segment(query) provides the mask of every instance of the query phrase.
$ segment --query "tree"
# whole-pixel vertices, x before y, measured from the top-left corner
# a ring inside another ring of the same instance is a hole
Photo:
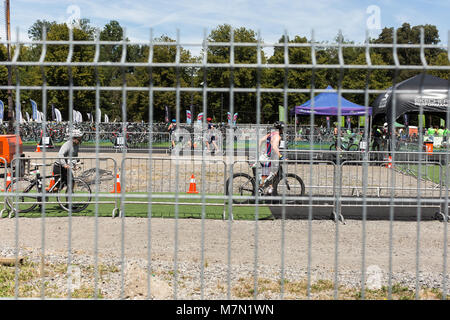
[[[230,88],[232,83],[235,88],[256,88],[257,84],[257,69],[241,68],[235,66],[232,68],[211,68],[207,70],[207,85],[211,88]],[[239,113],[240,121],[247,122],[254,121],[256,112],[256,95],[253,93],[234,93],[234,112]],[[216,117],[216,119],[226,119],[225,113],[229,110],[230,102],[230,94],[215,92],[208,95],[208,114]],[[234,64],[257,63],[257,45],[249,47],[236,45],[234,48]],[[208,46],[207,53],[208,63],[226,64],[230,62],[230,46]],[[232,27],[227,24],[217,26],[208,37],[208,41],[213,42],[230,42]],[[257,43],[256,33],[252,30],[242,27],[233,30],[233,42]],[[266,59],[264,52],[261,49],[261,63],[265,63]],[[203,78],[203,70],[200,70],[199,77]]]
[[[433,25],[428,24],[424,25],[419,25],[411,27],[409,23],[403,23],[401,27],[396,30],[397,42],[399,44],[420,44],[421,29],[423,28],[424,32],[424,44],[437,44],[440,42],[438,29]],[[412,48],[398,48],[397,51],[398,60],[400,65],[423,65],[420,56],[420,49]],[[370,40],[372,43],[379,44],[393,44],[393,40],[394,28],[389,28],[385,27],[381,32],[377,39]],[[373,51],[380,54],[385,62],[390,65],[395,65],[393,50],[392,48],[377,48]],[[398,82],[402,81],[420,73],[423,70],[418,69],[416,70],[401,70],[398,74]],[[445,51],[433,48],[434,49],[425,49],[425,57],[428,62],[435,60],[436,56]],[[395,78],[395,70],[391,70],[389,74],[391,78]]]
[[[51,28],[53,26],[57,24],[56,21],[38,20],[28,29],[28,36],[33,40],[41,40],[43,39],[42,35],[43,30],[44,26],[47,33]]]
[[[80,67],[76,66],[72,67],[52,66],[45,69],[45,75],[48,85],[53,86],[67,86],[72,82],[73,86],[95,86],[93,69],[89,67]],[[90,91],[81,90],[73,92],[73,107],[81,112],[90,112],[95,109],[95,93]],[[59,108],[64,118],[69,119],[69,92],[64,90],[48,91],[48,105],[53,104]],[[80,62],[93,61],[95,49],[93,45],[74,45],[73,49],[72,62]],[[62,62],[67,60],[69,53],[69,45],[50,45],[47,50],[46,61]],[[65,24],[55,24],[50,29],[47,36],[48,40],[69,40],[69,27]],[[93,40],[93,34],[83,30],[90,30],[85,27],[82,29],[73,28],[73,39],[77,41],[89,40]]]

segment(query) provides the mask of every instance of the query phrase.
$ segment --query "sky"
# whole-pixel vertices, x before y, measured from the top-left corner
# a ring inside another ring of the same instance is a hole
[[[450,1],[446,0],[224,0],[146,0],[11,0],[11,18],[12,40],[16,39],[16,31],[18,26],[21,40],[28,39],[27,30],[37,19],[61,22],[65,22],[74,17],[89,19],[92,25],[101,28],[111,20],[117,20],[126,31],[126,36],[133,41],[145,42],[149,40],[151,28],[155,37],[166,35],[176,40],[178,29],[181,43],[201,43],[204,36],[219,25],[226,23],[236,28],[245,27],[260,33],[262,40],[266,43],[276,43],[285,32],[291,37],[296,35],[305,36],[310,39],[313,28],[315,39],[319,41],[333,41],[340,29],[346,39],[360,43],[364,42],[367,29],[371,37],[377,37],[382,27],[398,27],[406,21],[412,25],[432,24],[437,26],[442,44],[448,44]],[[195,54],[201,49],[193,47],[188,49]]]

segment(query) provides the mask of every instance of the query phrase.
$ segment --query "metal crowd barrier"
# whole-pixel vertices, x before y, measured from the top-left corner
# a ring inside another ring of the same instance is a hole
[[[7,162],[5,158],[1,157],[0,158],[0,165],[1,173],[0,177],[2,178],[1,183],[1,191],[3,199],[3,209],[0,210],[0,218],[2,218],[4,213],[8,213],[6,198],[5,194],[6,195],[8,183],[8,175],[10,179],[12,175],[12,174]]]
[[[91,205],[104,204],[114,204],[112,211],[113,216],[119,209],[119,198],[114,193],[116,185],[116,177],[118,172],[117,163],[113,158],[103,157],[77,157],[76,159],[80,161],[80,170],[72,170],[74,178],[81,178],[90,186],[91,194],[77,194],[77,196],[84,197],[91,196]],[[55,161],[59,159],[58,157],[40,157],[34,156],[14,159],[11,165],[16,165],[14,161],[20,161],[24,163],[23,170],[25,172],[20,173],[20,177],[31,180],[36,173],[33,169],[37,168],[42,177],[42,182],[43,186],[48,187],[53,175],[53,171],[52,167]],[[50,194],[45,191],[39,194],[35,194],[32,196],[40,196],[44,197],[41,205],[52,204],[59,204],[55,201],[46,201],[44,195]],[[5,201],[5,209],[8,213],[10,218],[17,213],[14,207],[7,206]],[[22,195],[15,192],[7,193],[12,197]],[[11,174],[13,180],[19,178],[19,174]],[[74,160],[74,158],[65,158],[68,160]]]
[[[444,166],[441,162],[431,161],[420,162],[414,161],[393,161],[389,159],[380,161],[374,160],[346,160],[348,153],[339,163],[313,159],[309,160],[284,160],[284,173],[294,173],[302,179],[305,185],[305,192],[303,196],[299,196],[291,199],[297,199],[299,203],[291,204],[282,203],[283,194],[273,199],[279,200],[278,204],[270,203],[270,207],[324,207],[332,208],[331,217],[344,221],[343,208],[367,208],[398,207],[416,209],[420,207],[434,210],[436,219],[442,220],[444,216],[444,196],[448,189],[448,184],[445,180],[445,170],[450,170],[449,166]],[[233,161],[233,173],[243,173],[253,176],[252,169],[249,165],[248,160]],[[260,197],[261,202],[255,203],[256,196],[249,196],[253,200],[253,204],[233,204],[233,206],[255,206],[273,198],[267,197]],[[234,197],[230,196],[232,202]]]
[[[183,202],[184,199],[202,199],[200,195],[206,195],[210,199],[222,200],[225,193],[227,166],[226,162],[222,158],[210,157],[174,157],[170,158],[156,157],[126,157],[122,159],[120,172],[121,194],[121,210],[117,213],[121,216],[126,213],[125,205],[128,204],[182,205],[195,206],[203,205],[208,206],[225,206],[225,202],[221,203],[199,202]],[[221,217],[225,219],[225,207]],[[182,202],[178,202],[179,197]]]

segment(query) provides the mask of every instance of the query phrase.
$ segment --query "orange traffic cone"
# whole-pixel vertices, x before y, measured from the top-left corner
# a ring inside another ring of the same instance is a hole
[[[194,174],[192,174],[190,181],[189,191],[186,193],[198,193],[197,189],[196,188],[196,184]]]
[[[116,184],[114,186],[114,190],[109,193],[121,193],[121,188],[120,177],[118,173],[116,179]]]
[[[55,183],[54,174],[52,171],[52,177],[50,181],[50,183],[48,187],[46,187],[46,191],[49,191],[54,185]]]
[[[36,152],[41,152],[40,146],[38,144],[37,147],[35,151]]]
[[[6,187],[5,186],[6,190],[7,190],[9,186],[11,183],[11,173],[8,172],[7,174]],[[1,191],[4,192],[5,190],[2,189]]]
[[[392,158],[390,155],[388,158],[388,164],[384,165],[388,168],[392,168]]]

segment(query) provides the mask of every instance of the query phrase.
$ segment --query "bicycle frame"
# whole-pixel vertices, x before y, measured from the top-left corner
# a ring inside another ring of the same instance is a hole
[[[273,181],[274,183],[276,179],[280,181],[283,176],[283,165],[282,161],[279,161],[279,163],[277,171],[275,174]],[[253,166],[251,165],[251,161],[247,161],[252,170],[253,175],[253,179],[259,184],[260,183],[259,178],[258,176],[257,178],[257,166]],[[257,162],[261,167],[261,164],[258,160]]]

